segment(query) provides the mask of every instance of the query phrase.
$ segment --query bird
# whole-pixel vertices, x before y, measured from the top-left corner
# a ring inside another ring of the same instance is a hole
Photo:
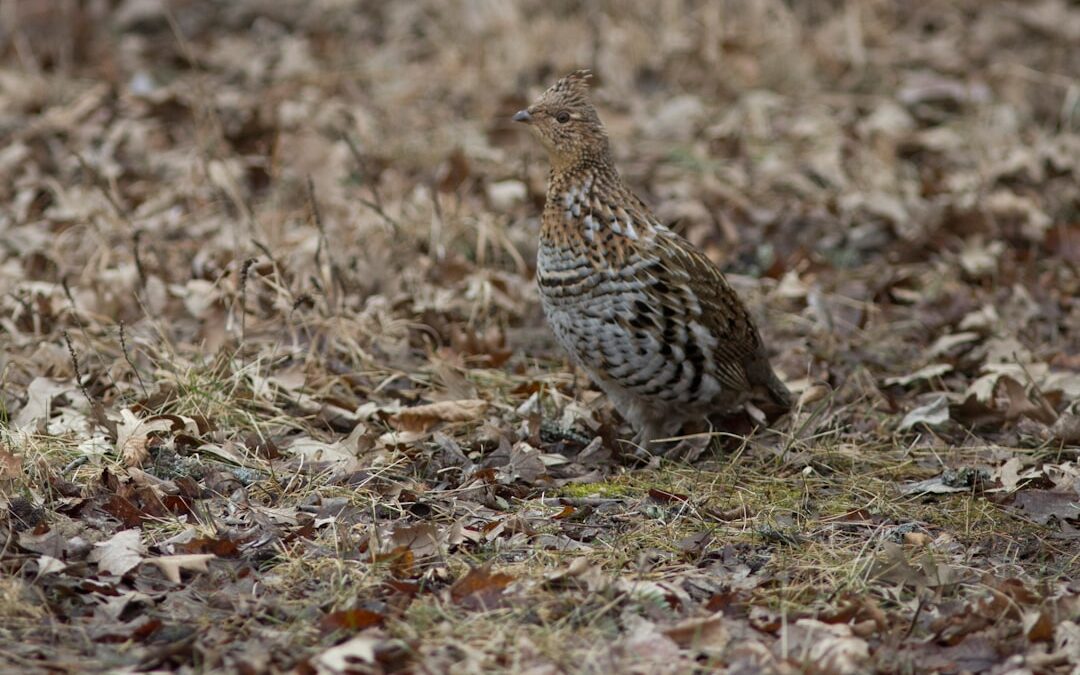
[[[563,77],[511,119],[526,126],[546,149],[550,165],[545,204],[542,211],[536,273],[544,315],[556,339],[574,364],[584,370],[636,432],[632,441],[638,449],[659,456],[672,449],[672,434],[735,411],[748,402],[758,402],[778,417],[792,409],[792,394],[771,366],[763,339],[748,310],[720,270],[702,251],[660,222],[621,177],[614,163],[608,135],[590,99],[590,70],[577,70]]]

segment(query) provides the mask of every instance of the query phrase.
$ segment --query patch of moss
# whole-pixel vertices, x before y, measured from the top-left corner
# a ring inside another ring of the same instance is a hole
[[[608,481],[593,483],[567,484],[558,491],[558,496],[573,498],[585,498],[590,497],[611,498],[632,497],[640,495],[640,489],[627,484],[621,476]]]

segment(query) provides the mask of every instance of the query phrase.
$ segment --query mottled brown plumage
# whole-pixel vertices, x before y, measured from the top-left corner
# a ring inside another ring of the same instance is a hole
[[[576,71],[556,83],[514,119],[528,124],[547,150],[552,166],[543,217],[537,271],[544,312],[560,344],[607,394],[616,408],[639,431],[635,441],[641,445],[677,433],[685,424],[727,412],[753,398],[785,411],[791,407],[791,394],[771,369],[759,332],[747,310],[721,272],[704,254],[659,222],[640,199],[625,186],[613,164],[606,132],[588,98],[588,71]]]

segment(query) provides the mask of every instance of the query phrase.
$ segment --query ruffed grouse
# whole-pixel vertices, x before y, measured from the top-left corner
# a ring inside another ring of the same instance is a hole
[[[771,368],[761,337],[748,311],[720,271],[702,252],[658,221],[641,200],[623,183],[614,165],[606,131],[588,98],[589,71],[577,71],[563,78],[512,119],[527,124],[547,149],[551,165],[536,271],[545,315],[559,343],[605,392],[621,415],[637,429],[636,443],[648,449],[648,443],[675,434],[689,422],[732,411],[747,400],[757,400],[780,412],[791,408],[791,394]]]

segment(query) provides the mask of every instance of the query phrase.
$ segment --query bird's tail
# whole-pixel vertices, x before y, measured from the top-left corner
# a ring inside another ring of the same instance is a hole
[[[775,405],[782,408],[786,412],[792,408],[794,404],[793,396],[791,392],[780,378],[773,372],[770,377],[766,387],[769,398]]]

